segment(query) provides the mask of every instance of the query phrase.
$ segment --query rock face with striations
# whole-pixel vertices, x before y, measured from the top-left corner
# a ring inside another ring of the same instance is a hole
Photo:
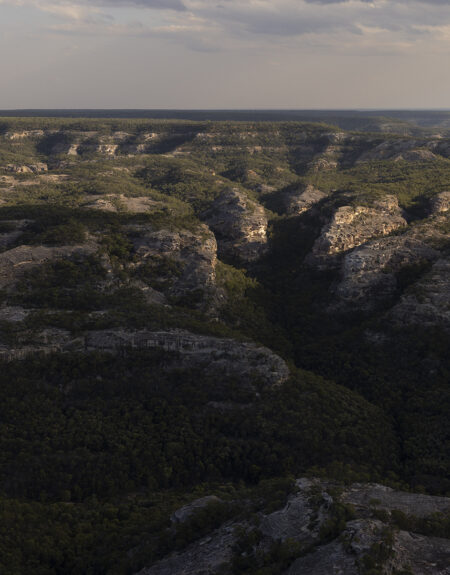
[[[215,234],[218,242],[219,256],[229,259],[237,259],[243,262],[251,262],[256,260],[266,251],[267,243],[267,229],[268,221],[263,207],[247,197],[244,193],[234,187],[225,191],[214,201],[211,207],[204,215],[206,221]]]
[[[450,575],[450,540],[398,529],[390,513],[400,511],[409,517],[426,519],[438,513],[442,517],[450,511],[450,499],[396,491],[385,486],[374,484],[355,484],[345,487],[315,479],[301,479],[296,482],[297,492],[291,495],[283,508],[268,514],[259,512],[256,521],[244,520],[228,521],[208,535],[191,544],[185,549],[171,554],[153,565],[141,570],[138,575],[231,575],[233,571],[233,559],[239,559],[239,541],[243,533],[257,534],[252,552],[258,560],[265,556],[270,557],[274,544],[298,545],[299,553],[286,568],[282,575],[362,575],[369,567],[381,575],[390,575],[403,572],[415,575]],[[335,504],[351,506],[346,509],[355,516],[346,522],[331,540],[323,537],[323,528],[332,523]],[[248,547],[242,556],[249,558]]]
[[[189,297],[194,298],[190,304],[200,307],[217,304],[220,295],[215,288],[217,255],[217,244],[214,235],[205,225],[201,225],[197,231],[193,232],[187,230],[173,231],[165,229],[155,230],[149,226],[128,226],[129,236],[132,242],[134,250],[134,265],[136,273],[141,276],[142,281],[152,283],[152,287],[163,292],[167,296],[178,298]]]
[[[372,207],[358,206],[345,206],[338,208],[327,225],[323,228],[319,237],[316,241],[310,254],[307,259],[307,263],[320,269],[325,269],[338,266],[343,253],[364,243],[373,238],[387,235],[394,231],[407,225],[406,221],[403,217],[396,198],[392,196],[385,196],[382,200],[378,200]]]
[[[381,521],[370,519],[361,519],[348,522],[346,528],[339,539],[318,548],[315,552],[306,555],[296,560],[287,571],[286,575],[360,575],[367,572],[367,565],[375,566],[371,572],[383,575],[391,575],[395,573],[407,573],[413,575],[448,575],[450,571],[448,567],[450,558],[450,546],[448,540],[414,534],[404,531],[399,531],[392,535],[386,529],[386,525]]]
[[[398,285],[397,274],[408,266],[424,264],[435,261],[439,256],[438,251],[420,240],[404,235],[376,239],[356,248],[348,253],[344,258],[340,272],[340,279],[334,287],[333,294],[337,300],[331,308],[344,311],[350,308],[362,310],[373,310],[380,304],[389,303],[397,293]]]
[[[326,194],[317,189],[313,185],[309,184],[302,189],[290,191],[285,195],[284,202],[285,210],[288,215],[299,215],[310,209],[315,204],[319,202],[326,197]]]
[[[26,357],[34,354],[58,352],[100,352],[116,354],[126,353],[130,350],[140,350],[159,349],[167,353],[164,359],[164,368],[168,370],[179,369],[200,369],[205,373],[216,377],[218,385],[228,379],[238,381],[249,390],[254,391],[253,383],[258,382],[266,386],[278,386],[288,379],[290,372],[285,361],[269,349],[254,343],[241,342],[231,339],[202,335],[179,329],[163,331],[127,331],[118,329],[114,330],[88,331],[74,339],[68,332],[61,330],[44,331],[33,335],[33,339],[22,344],[12,346],[4,345],[0,348],[0,358],[9,361]]]
[[[439,326],[450,332],[450,260],[442,258],[435,262],[430,271],[404,293],[399,301],[390,312],[389,317],[398,325],[404,326],[406,325]]]
[[[33,246],[23,245],[4,252],[0,253],[0,288],[4,288],[13,284],[29,270],[35,267],[51,261],[76,255],[88,255],[94,253],[97,248],[96,244],[93,242],[80,245],[52,247],[44,246]]]
[[[450,209],[450,191],[445,191],[438,194],[432,198],[431,203],[431,208],[430,210],[431,214],[434,214],[446,212]]]
[[[382,305],[392,304],[406,286],[402,284],[401,277],[409,277],[408,283],[419,282],[429,268],[439,259],[446,259],[447,232],[449,212],[440,210],[429,217],[418,222],[399,235],[373,239],[345,254],[340,267],[339,276],[332,289],[335,300],[330,307],[330,311],[347,311],[351,309],[370,311]],[[441,312],[445,311],[446,288],[443,284],[446,280],[438,278],[439,290],[443,290]],[[436,319],[441,314],[437,309],[433,315]],[[439,198],[441,194],[435,197],[436,204]],[[418,290],[424,292],[424,286]],[[415,303],[420,307],[419,302]]]
[[[249,385],[254,380],[260,381],[265,385],[272,386],[282,384],[289,376],[289,370],[285,362],[277,355],[267,348],[251,343],[238,342],[232,339],[220,338],[195,334],[184,330],[176,330],[152,332],[148,331],[128,332],[120,330],[112,331],[98,331],[88,332],[85,337],[85,350],[90,351],[100,351],[112,353],[118,353],[127,349],[148,349],[157,348],[177,354],[172,361],[173,367],[202,369],[207,374],[234,378]],[[167,365],[171,363],[168,358]]]

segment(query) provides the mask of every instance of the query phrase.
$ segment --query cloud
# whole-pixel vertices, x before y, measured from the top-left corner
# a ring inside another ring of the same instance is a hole
[[[397,46],[402,50],[413,47],[427,36],[431,37],[430,44],[441,42],[441,49],[450,48],[445,27],[450,25],[450,0],[0,0],[0,4],[4,3],[33,7],[66,21],[63,25],[49,21],[47,28],[60,34],[101,35],[159,36],[169,42],[182,44],[192,49],[223,50],[251,46],[290,43],[305,44],[354,51],[358,45],[380,50]],[[137,13],[140,24],[135,23]]]
[[[115,7],[132,7],[154,9],[181,11],[185,11],[186,7],[181,0],[88,0],[90,1],[85,0],[87,4],[96,6]]]
[[[91,7],[95,10],[99,8],[129,8],[152,9],[184,12],[186,8],[182,0],[72,0],[56,0],[52,2],[43,2],[39,0],[0,0],[0,4],[27,7],[35,7],[45,9],[46,6],[53,5],[53,12],[65,10],[68,6],[71,9],[75,9],[81,6]]]

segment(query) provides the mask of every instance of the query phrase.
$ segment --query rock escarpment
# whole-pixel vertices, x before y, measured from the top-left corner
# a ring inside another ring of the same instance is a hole
[[[128,226],[128,233],[133,245],[134,261],[132,265],[136,276],[155,289],[162,291],[167,297],[180,298],[189,297],[194,298],[191,303],[200,307],[215,306],[220,301],[220,294],[215,288],[217,256],[217,244],[214,235],[205,225],[201,225],[196,232],[185,230],[173,231],[165,229],[155,230],[149,226]]]
[[[315,242],[311,253],[307,259],[307,263],[319,269],[325,269],[338,266],[342,255],[347,251],[360,245],[375,237],[384,236],[407,225],[399,207],[397,199],[393,196],[386,196],[382,200],[376,201],[372,207],[358,206],[345,206],[338,208],[327,225],[323,228],[319,237]]]
[[[274,386],[283,383],[289,376],[289,369],[284,361],[269,349],[253,343],[245,343],[230,339],[201,335],[178,329],[163,331],[139,331],[111,330],[89,331],[74,339],[67,331],[54,329],[32,334],[29,342],[24,337],[22,343],[14,346],[4,345],[0,348],[0,358],[9,361],[40,353],[65,352],[99,352],[116,354],[125,353],[130,350],[140,350],[159,349],[168,353],[164,360],[164,369],[200,369],[204,373],[218,378],[218,386],[221,380],[232,379],[238,381],[249,389],[253,389],[253,382],[259,382],[267,386]]]
[[[113,212],[118,213],[122,212],[139,213],[146,213],[155,211],[165,205],[161,202],[158,202],[148,197],[129,197],[122,194],[106,194],[98,198],[83,205],[84,209],[94,209],[109,212]]]
[[[289,377],[289,370],[285,362],[278,356],[267,348],[251,343],[238,342],[234,340],[200,335],[183,330],[176,330],[152,332],[148,331],[126,332],[121,330],[113,331],[97,331],[86,333],[84,343],[86,351],[100,351],[112,353],[118,353],[127,349],[148,349],[157,348],[178,354],[172,362],[173,367],[202,369],[204,373],[234,378],[240,381],[248,383],[254,380],[260,381],[269,386],[281,384]],[[170,366],[170,360],[166,363]]]
[[[235,188],[225,191],[214,201],[210,208],[204,215],[205,220],[214,232],[218,242],[219,256],[229,259],[237,259],[243,262],[252,262],[256,260],[267,250],[267,229],[268,221],[263,207],[247,197],[244,193]]]
[[[409,573],[413,575],[449,575],[448,562],[450,558],[450,546],[448,540],[438,538],[422,536],[403,531],[392,534],[387,530],[385,524],[379,520],[362,520],[350,521],[341,536],[341,539],[320,547],[313,553],[297,559],[288,570],[286,575],[328,575],[332,574],[353,575],[359,575],[366,572],[368,565],[372,565],[373,572],[388,575],[395,573]]]
[[[335,300],[329,310],[347,311],[351,309],[370,311],[381,305],[392,304],[405,288],[405,282],[411,284],[418,283],[418,292],[427,292],[427,286],[419,287],[421,278],[437,259],[446,260],[448,213],[441,209],[435,214],[410,227],[403,234],[374,239],[346,253],[342,261],[338,278],[332,289]],[[441,291],[440,304],[437,300],[433,317],[437,318],[446,309],[445,302],[446,295],[445,276],[438,271],[436,279],[438,286],[436,292]],[[408,293],[412,295],[413,285]],[[410,299],[410,307],[414,304]],[[420,307],[419,302],[415,302]]]
[[[325,141],[325,145],[319,154],[312,160],[308,166],[311,171],[316,172],[332,170],[338,167],[343,150],[345,144],[349,138],[348,134],[341,132],[332,132],[323,135],[322,139]]]
[[[315,204],[319,202],[326,197],[326,194],[317,189],[313,185],[309,184],[300,189],[287,192],[284,198],[284,206],[285,210],[288,215],[299,215],[310,209]]]
[[[345,311],[350,308],[364,310],[371,310],[382,304],[389,303],[397,293],[399,286],[397,275],[401,270],[414,265],[424,265],[435,260],[440,255],[437,250],[423,242],[405,235],[373,240],[362,246],[357,247],[345,256],[340,272],[340,279],[333,289],[334,295],[338,301],[331,307]]]
[[[370,568],[383,575],[403,572],[415,575],[448,575],[450,562],[450,540],[399,528],[394,521],[401,511],[402,517],[420,519],[443,517],[450,511],[450,499],[396,491],[378,484],[355,484],[340,489],[338,485],[315,479],[301,479],[296,482],[297,492],[290,496],[283,508],[271,513],[259,512],[253,520],[246,518],[228,521],[208,535],[191,544],[184,550],[176,552],[148,567],[139,571],[139,575],[231,575],[233,560],[246,557],[255,563],[265,556],[269,558],[274,545],[288,549],[297,549],[297,559],[294,552],[282,575],[360,575]],[[339,529],[331,536],[323,536],[336,519],[338,507],[341,514],[344,508],[348,516]],[[240,541],[244,533],[253,539],[253,547],[242,550]]]
[[[432,198],[431,202],[430,210],[431,214],[436,214],[446,212],[450,209],[450,191],[445,191],[438,194]]]
[[[414,162],[432,161],[437,159],[436,153],[446,155],[446,148],[439,140],[431,139],[415,140],[417,139],[389,139],[380,143],[370,150],[362,154],[358,159],[356,163],[361,163],[384,160]]]
[[[13,164],[8,164],[6,167],[6,171],[17,174],[23,174],[32,173],[36,174],[40,173],[44,173],[48,171],[48,164],[40,162],[38,163],[25,165]]]
[[[439,326],[450,332],[450,260],[442,258],[435,262],[430,271],[416,283],[411,286],[402,296],[400,300],[390,312],[389,317],[395,324],[403,326],[408,325],[433,326]]]
[[[79,255],[84,256],[94,253],[97,249],[96,243],[92,242],[80,245],[60,246],[55,247],[43,246],[33,246],[23,245],[4,252],[0,254],[0,288],[4,288],[13,284],[27,272],[34,267],[59,259]]]

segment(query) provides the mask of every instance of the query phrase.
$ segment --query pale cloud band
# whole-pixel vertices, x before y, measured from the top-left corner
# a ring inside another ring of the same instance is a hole
[[[12,45],[16,46],[13,58],[0,59],[0,74],[9,79],[0,98],[25,102],[36,107],[35,89],[39,88],[44,108],[52,101],[59,105],[63,94],[67,107],[80,105],[95,106],[91,99],[97,94],[100,108],[111,100],[113,106],[152,107],[202,105],[223,107],[263,105],[269,107],[297,105],[349,106],[348,102],[359,102],[362,107],[377,106],[379,102],[411,106],[413,102],[438,102],[441,107],[449,107],[450,79],[447,62],[450,51],[450,0],[0,0],[0,49],[7,53]],[[17,78],[22,77],[20,87]]]
[[[438,30],[450,25],[450,0],[217,0],[7,0],[0,0],[0,3],[33,8],[77,23],[60,25],[49,21],[49,27],[53,32],[79,34],[127,34],[159,34],[163,32],[177,41],[187,37],[190,29],[197,38],[201,33],[206,40],[213,35],[214,49],[226,48],[226,37],[246,41],[258,36],[266,36],[266,43],[272,37],[294,37],[306,35],[324,35],[328,33],[352,34],[360,37],[374,31],[386,31],[405,39],[405,34],[410,39],[420,36],[434,28]],[[147,16],[153,12],[163,14],[152,23]],[[141,26],[136,25],[141,20]]]

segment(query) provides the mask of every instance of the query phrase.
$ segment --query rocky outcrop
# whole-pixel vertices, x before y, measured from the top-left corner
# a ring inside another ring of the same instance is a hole
[[[30,220],[8,220],[1,222],[5,231],[0,231],[0,251],[6,250],[18,240],[22,234],[25,228],[30,222]]]
[[[44,163],[37,163],[33,164],[24,165],[12,164],[8,164],[6,167],[6,171],[17,174],[33,173],[36,174],[40,173],[44,173],[48,171],[48,165]]]
[[[259,528],[262,534],[271,541],[293,541],[304,544],[312,544],[318,541],[320,529],[328,517],[330,509],[333,503],[333,499],[329,494],[325,486],[321,486],[317,481],[305,478],[297,480],[296,485],[298,492],[291,496],[283,508],[268,515],[261,515],[260,519]]]
[[[205,225],[201,225],[195,233],[187,230],[173,231],[165,229],[161,230],[155,230],[146,226],[129,226],[128,230],[134,249],[134,260],[133,265],[135,274],[145,283],[173,298],[182,298],[195,295],[196,300],[191,302],[194,306],[215,306],[218,302],[220,295],[215,288],[217,255],[217,245],[214,235]]]
[[[0,288],[4,288],[13,284],[29,270],[35,267],[51,261],[63,258],[82,255],[88,255],[94,253],[97,248],[96,243],[92,242],[80,245],[51,247],[45,246],[33,246],[23,245],[4,252],[0,254]]]
[[[164,331],[127,331],[118,329],[114,330],[88,331],[75,339],[67,332],[60,330],[46,330],[42,332],[30,334],[30,339],[22,338],[20,343],[14,346],[3,345],[0,354],[0,358],[8,361],[23,358],[37,353],[68,352],[99,352],[116,354],[125,353],[130,350],[139,350],[160,349],[168,354],[164,361],[164,369],[198,369],[209,375],[216,376],[218,387],[228,379],[238,381],[250,390],[254,390],[253,383],[258,382],[270,387],[282,384],[290,375],[289,369],[284,361],[269,349],[253,343],[244,343],[231,339],[195,334],[185,330],[176,329]]]
[[[372,207],[358,206],[345,206],[338,208],[327,225],[323,228],[319,237],[314,244],[311,254],[307,258],[306,263],[321,269],[339,266],[340,256],[349,250],[367,242],[373,238],[387,235],[394,231],[408,225],[399,208],[397,199],[393,196],[388,195],[374,203]]]
[[[317,189],[313,185],[309,184],[298,190],[293,190],[286,193],[284,197],[284,204],[285,212],[289,215],[299,215],[308,210],[315,204],[319,202],[326,197],[326,194]]]
[[[450,498],[445,497],[431,496],[423,494],[397,491],[387,486],[376,484],[368,484],[358,483],[345,488],[342,494],[341,500],[352,505],[357,509],[363,510],[373,507],[387,511],[399,510],[408,515],[412,515],[416,517],[426,517],[436,513],[441,513],[445,514],[450,513]]]
[[[319,154],[312,160],[308,166],[311,171],[316,172],[332,170],[337,168],[339,164],[339,161],[343,151],[343,147],[349,137],[345,132],[332,132],[323,135],[323,139],[325,139],[325,145]]]
[[[240,190],[233,188],[225,191],[214,201],[210,208],[204,215],[206,221],[215,234],[218,242],[219,256],[229,259],[237,259],[243,262],[252,262],[256,260],[266,251],[267,243],[267,229],[268,221],[263,207],[249,198]]]
[[[389,303],[397,293],[399,286],[397,277],[399,272],[409,266],[422,266],[437,259],[440,255],[437,250],[416,238],[412,238],[406,235],[389,237],[376,239],[356,248],[345,255],[340,272],[340,277],[333,289],[333,294],[338,301],[332,304],[332,309],[345,311],[350,309],[371,310],[382,304]]]
[[[396,161],[419,162],[435,160],[437,157],[434,151],[439,151],[440,142],[435,140],[427,140],[401,139],[395,138],[384,141],[373,148],[363,153],[355,163],[363,163],[372,161],[389,160]]]
[[[159,349],[177,354],[172,361],[167,360],[167,365],[173,367],[201,369],[205,373],[213,375],[234,378],[248,385],[253,381],[259,381],[266,385],[272,386],[282,384],[289,376],[289,370],[286,364],[282,359],[267,348],[251,343],[238,342],[234,340],[200,335],[177,329],[168,331],[144,331],[128,332],[120,330],[112,331],[98,331],[88,332],[85,337],[84,343],[86,351],[101,351],[111,353],[118,353],[127,349]]]
[[[122,194],[105,194],[81,206],[86,209],[94,209],[108,212],[121,213],[119,212],[142,213],[148,213],[161,208],[164,204],[147,197],[129,197]]]
[[[438,194],[431,199],[430,204],[430,212],[432,215],[435,214],[446,212],[450,209],[450,191],[445,191]]]
[[[254,520],[229,521],[206,536],[191,544],[184,550],[174,553],[151,566],[140,571],[138,575],[229,575],[233,574],[232,562],[242,553],[248,560],[253,552],[260,561],[263,556],[269,557],[274,545],[285,545],[292,550],[296,544],[298,551],[297,558],[293,555],[291,564],[283,575],[360,575],[369,571],[387,575],[404,572],[414,575],[450,575],[450,540],[399,529],[391,517],[391,512],[401,511],[408,516],[413,513],[415,517],[428,518],[434,513],[447,513],[450,508],[450,499],[396,491],[381,485],[371,484],[356,484],[345,487],[315,479],[301,479],[296,482],[297,492],[291,495],[283,508],[269,514],[260,512]],[[324,538],[324,528],[336,523],[336,505],[347,506],[348,514],[353,513],[354,517],[347,519],[331,540]],[[240,538],[247,533],[258,534],[252,550],[240,551]],[[270,563],[266,570],[270,574]]]
[[[212,495],[200,498],[188,504],[177,510],[172,514],[171,519],[172,523],[184,523],[194,515],[200,510],[204,509],[210,505],[215,504],[223,502],[219,497]]]
[[[222,573],[229,574],[230,570],[229,567],[231,563],[237,538],[235,531],[237,525],[230,523],[224,525],[209,535],[201,539],[184,551],[174,553],[168,557],[160,561],[151,567],[140,570],[137,575],[210,575]]]
[[[321,546],[314,552],[296,560],[288,570],[286,575],[360,575],[367,572],[375,572],[381,575],[391,575],[395,573],[410,573],[414,575],[448,575],[450,571],[448,567],[450,559],[450,545],[449,540],[422,536],[403,531],[392,534],[386,528],[385,524],[377,520],[356,520],[348,523],[340,538],[327,545]]]
[[[441,258],[433,266],[430,271],[421,279],[407,290],[389,314],[390,319],[396,324],[402,326],[409,325],[432,326],[439,326],[450,332],[450,260]]]
[[[34,138],[34,139],[43,137],[45,133],[43,130],[27,130],[20,132],[7,132],[3,135],[6,140],[15,141],[20,140],[28,138]]]

